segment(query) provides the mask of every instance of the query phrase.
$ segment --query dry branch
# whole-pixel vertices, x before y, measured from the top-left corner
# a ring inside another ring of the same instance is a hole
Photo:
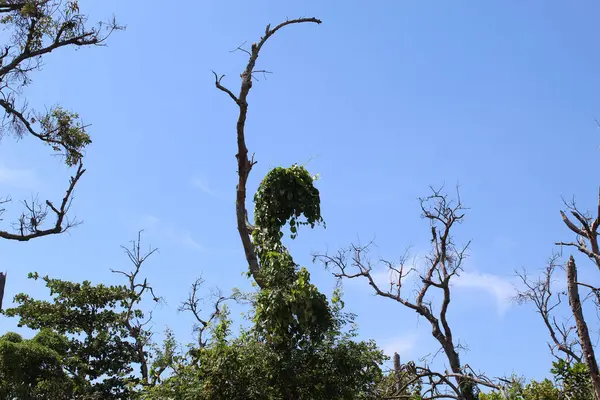
[[[386,260],[379,260],[393,275],[389,289],[381,287],[375,280],[373,272],[375,266],[368,258],[369,246],[352,245],[334,255],[324,254],[315,254],[314,258],[333,270],[333,275],[340,279],[350,279],[361,278],[366,279],[376,295],[393,300],[414,311],[428,321],[432,329],[432,334],[441,346],[450,366],[450,372],[443,374],[428,370],[428,375],[431,379],[435,378],[440,381],[430,380],[430,385],[438,386],[444,384],[452,389],[453,397],[469,400],[476,399],[471,385],[481,383],[474,379],[467,378],[459,356],[451,327],[447,318],[447,314],[451,299],[450,281],[460,273],[469,243],[461,249],[454,244],[451,234],[453,226],[463,220],[465,210],[458,194],[456,201],[451,201],[439,191],[432,188],[433,194],[420,200],[422,216],[430,222],[432,250],[427,259],[427,267],[420,273],[421,285],[413,299],[406,296],[403,290],[404,279],[411,271],[411,267],[406,267],[404,258],[397,266]],[[439,312],[435,314],[428,298],[432,291],[442,292],[442,299]],[[431,396],[440,395],[432,392]],[[451,379],[456,383],[450,385]]]
[[[133,241],[131,248],[121,246],[124,250],[134,268],[130,271],[124,271],[111,269],[111,272],[125,276],[127,280],[127,287],[130,295],[124,302],[126,310],[123,320],[124,325],[135,342],[134,344],[140,366],[143,384],[148,385],[150,381],[148,362],[147,350],[151,337],[151,332],[143,327],[150,323],[152,319],[152,312],[145,321],[140,320],[134,309],[134,308],[142,299],[145,293],[150,293],[154,302],[159,302],[160,298],[155,295],[153,287],[144,278],[141,283],[138,276],[145,261],[153,254],[159,250],[151,247],[145,254],[141,250],[141,235],[143,231],[139,230],[137,240]]]
[[[21,215],[15,225],[15,232],[0,231],[0,238],[19,241],[28,241],[32,239],[49,235],[62,233],[74,226],[80,223],[75,220],[68,220],[67,215],[70,208],[73,197],[73,191],[81,176],[86,172],[81,161],[75,175],[71,177],[69,185],[59,206],[55,206],[50,200],[46,200],[45,205],[43,205],[36,200],[30,202],[24,201],[25,210]],[[42,227],[50,210],[56,216],[52,227],[44,229]]]
[[[66,124],[52,124],[56,116],[52,111],[63,110],[58,107],[43,115],[28,109],[26,99],[22,98],[22,87],[32,82],[28,73],[41,67],[44,56],[64,47],[81,47],[102,45],[114,31],[124,29],[113,20],[93,26],[88,26],[87,16],[80,13],[76,2],[65,2],[52,0],[2,1],[0,12],[5,20],[4,26],[8,31],[0,50],[0,109],[4,111],[0,128],[0,137],[7,131],[19,138],[27,135],[47,144],[67,158],[67,164],[71,166],[78,165],[76,173],[72,176],[65,196],[59,207],[47,199],[44,205],[36,201],[24,202],[25,210],[14,224],[14,232],[0,231],[0,238],[19,241],[25,241],[49,235],[63,233],[78,222],[67,220],[66,215],[72,199],[72,193],[84,170],[82,164],[82,149],[85,145],[85,140],[80,142]],[[42,228],[42,223],[50,212],[55,214],[56,219],[50,228]],[[76,124],[77,128],[84,132],[85,126]]]
[[[582,358],[578,339],[572,337],[574,333],[575,327],[568,325],[564,322],[558,323],[552,312],[562,304],[562,299],[565,294],[561,292],[555,293],[552,288],[553,281],[552,279],[557,266],[559,255],[554,255],[550,260],[542,276],[534,280],[530,279],[525,271],[516,273],[526,289],[518,292],[514,300],[518,303],[532,303],[535,307],[549,333],[551,340],[548,346],[552,355],[558,359],[565,357],[565,361],[569,363],[572,361],[581,362]],[[562,352],[562,357],[557,352]]]
[[[207,346],[208,342],[204,337],[204,334],[214,321],[221,315],[222,309],[222,304],[227,301],[235,299],[235,296],[223,296],[221,292],[217,288],[215,295],[215,300],[212,305],[213,311],[206,317],[201,316],[202,312],[201,304],[205,300],[199,295],[199,291],[204,281],[202,278],[198,278],[193,284],[192,282],[191,290],[187,300],[183,302],[178,311],[187,311],[191,312],[197,322],[194,326],[193,329],[197,337],[198,347],[203,348]]]
[[[253,157],[249,159],[245,138],[245,127],[248,109],[248,98],[252,85],[252,80],[258,56],[264,44],[278,31],[288,25],[303,23],[315,23],[320,24],[321,20],[314,18],[298,18],[283,22],[273,28],[267,24],[265,32],[258,42],[252,44],[249,52],[249,60],[241,76],[242,81],[240,91],[237,96],[221,83],[224,76],[213,72],[215,79],[215,86],[226,94],[235,102],[239,109],[239,113],[236,127],[238,151],[236,155],[238,167],[238,181],[236,193],[236,215],[238,231],[244,248],[246,259],[249,265],[250,272],[258,285],[262,287],[262,281],[260,277],[260,268],[257,256],[251,238],[252,226],[249,222],[246,201],[247,191],[246,186],[249,174],[255,162]]]
[[[594,390],[596,399],[600,399],[600,376],[593,346],[590,337],[587,324],[584,318],[577,282],[577,269],[574,258],[571,256],[566,265],[569,302],[575,319],[583,353],[585,362],[587,366]]]

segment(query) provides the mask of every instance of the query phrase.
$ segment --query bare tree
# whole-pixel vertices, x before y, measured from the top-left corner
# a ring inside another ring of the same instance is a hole
[[[555,312],[563,303],[563,299],[566,294],[564,291],[555,292],[553,289],[553,276],[556,270],[558,261],[560,257],[557,253],[550,260],[541,277],[532,280],[528,275],[526,271],[518,272],[517,275],[523,283],[524,289],[519,291],[514,299],[518,304],[532,303],[535,307],[549,333],[551,340],[548,344],[551,354],[558,359],[563,359],[569,363],[573,361],[578,362],[582,362],[581,349],[578,337],[574,337],[576,327],[566,321],[557,321]]]
[[[216,289],[213,294],[214,300],[211,306],[212,310],[207,317],[202,317],[202,303],[204,303],[204,298],[200,296],[199,291],[204,281],[202,278],[198,278],[192,285],[188,299],[183,302],[178,311],[190,311],[196,320],[196,322],[193,327],[193,330],[197,337],[198,348],[203,348],[208,344],[208,340],[203,336],[207,329],[211,326],[212,322],[220,316],[222,311],[222,306],[226,301],[235,299],[235,296],[223,296],[220,290]]]
[[[235,94],[221,83],[224,75],[220,76],[213,71],[216,87],[228,95],[240,109],[236,126],[238,151],[236,155],[238,167],[238,182],[236,192],[236,217],[238,230],[244,249],[250,272],[259,287],[263,287],[264,284],[260,276],[260,268],[257,255],[250,235],[254,229],[253,225],[249,223],[246,202],[247,191],[246,184],[251,170],[256,163],[253,156],[249,159],[245,138],[245,127],[248,109],[248,98],[256,73],[264,73],[268,71],[255,69],[256,63],[260,52],[265,43],[277,32],[288,25],[304,23],[315,23],[320,24],[321,20],[314,18],[298,18],[285,21],[272,28],[270,24],[266,27],[264,34],[258,42],[252,44],[250,50],[246,50],[239,47],[237,48],[249,55],[248,63],[241,75],[242,82],[239,94]]]
[[[144,279],[140,283],[139,274],[143,264],[151,255],[158,251],[158,249],[150,247],[147,253],[141,252],[141,233],[144,232],[139,230],[137,240],[133,241],[130,249],[121,245],[134,267],[132,271],[124,271],[111,269],[112,273],[124,275],[127,280],[127,288],[130,295],[124,302],[124,306],[126,311],[123,318],[123,323],[129,334],[133,338],[142,377],[142,384],[149,385],[151,381],[147,351],[152,335],[150,330],[144,327],[152,321],[152,311],[144,321],[143,316],[139,310],[135,309],[135,306],[140,303],[145,294],[148,293],[152,296],[153,301],[159,302],[160,298],[155,295],[153,287]]]
[[[322,254],[315,254],[314,259],[322,262],[326,268],[332,268],[334,276],[340,279],[366,279],[376,295],[390,299],[415,312],[428,321],[432,329],[432,335],[438,342],[447,359],[450,370],[442,373],[431,370],[428,366],[414,367],[412,372],[421,379],[425,379],[429,386],[424,393],[425,399],[450,398],[472,400],[476,398],[475,385],[482,385],[494,388],[500,387],[481,374],[476,374],[466,365],[462,364],[458,352],[458,344],[454,337],[447,315],[451,299],[451,280],[460,273],[469,243],[459,248],[454,242],[451,235],[452,228],[463,220],[465,210],[458,194],[457,200],[453,201],[439,191],[432,188],[433,195],[420,199],[422,216],[430,221],[432,252],[426,257],[427,265],[424,271],[417,271],[406,263],[406,256],[397,264],[380,258],[379,263],[372,263],[368,256],[370,246],[351,245],[349,249],[341,249],[336,255]],[[376,282],[373,271],[377,264],[383,264],[391,273],[389,287],[385,288]],[[414,272],[419,272],[421,284],[414,296],[409,296],[405,289],[407,275]],[[433,292],[442,293],[442,299],[437,313],[430,299]]]
[[[568,297],[573,316],[577,327],[577,332],[583,355],[583,359],[588,369],[596,399],[600,399],[600,374],[587,323],[584,316],[579,293],[579,286],[590,290],[595,297],[599,307],[598,299],[600,299],[600,289],[592,285],[578,281],[578,272],[574,257],[571,255],[566,265]],[[563,222],[576,236],[576,240],[572,242],[559,242],[555,244],[562,246],[573,247],[588,257],[600,271],[600,250],[598,242],[598,230],[600,226],[600,194],[599,192],[597,207],[597,211],[595,216],[579,210],[573,200],[569,203],[565,202],[566,212],[562,210],[560,212]],[[573,222],[566,213],[571,215],[577,222]]]

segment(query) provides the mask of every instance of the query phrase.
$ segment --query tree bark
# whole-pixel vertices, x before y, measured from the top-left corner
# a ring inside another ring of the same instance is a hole
[[[2,310],[2,306],[3,302],[4,292],[6,280],[6,273],[1,273],[0,271],[0,311]]]
[[[240,91],[238,96],[221,84],[224,75],[219,77],[213,70],[216,87],[227,94],[237,105],[239,109],[238,119],[236,124],[237,144],[238,151],[236,155],[238,167],[238,183],[236,189],[236,216],[237,226],[251,274],[259,287],[264,289],[264,280],[260,275],[260,265],[251,236],[254,227],[249,223],[246,202],[247,191],[246,186],[249,175],[253,167],[256,163],[253,156],[249,159],[245,138],[245,127],[248,109],[248,97],[252,87],[253,75],[256,71],[255,67],[261,49],[268,39],[285,26],[300,23],[312,23],[321,24],[321,20],[314,18],[296,18],[298,19],[287,20],[272,28],[270,24],[266,27],[265,33],[258,42],[252,44],[250,51],[239,48],[250,56],[244,72],[240,75],[242,79]]]
[[[590,337],[588,327],[583,315],[577,282],[577,268],[573,256],[570,257],[566,265],[568,292],[569,301],[576,323],[578,335],[580,340],[583,354],[593,386],[596,400],[600,400],[600,375],[594,351]]]

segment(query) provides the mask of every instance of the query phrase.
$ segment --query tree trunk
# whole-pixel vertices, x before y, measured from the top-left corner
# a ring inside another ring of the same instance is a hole
[[[6,273],[1,273],[0,271],[0,311],[2,310],[2,306],[3,302],[4,292],[6,280]]]
[[[580,341],[585,362],[587,366],[594,390],[596,400],[600,400],[600,375],[591,340],[589,334],[588,327],[583,314],[578,290],[577,279],[577,268],[573,256],[570,257],[566,265],[569,302],[576,322],[577,330]]]

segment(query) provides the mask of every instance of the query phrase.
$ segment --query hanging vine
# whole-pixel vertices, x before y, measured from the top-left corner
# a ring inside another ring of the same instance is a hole
[[[299,346],[305,341],[319,340],[332,326],[333,318],[328,301],[310,281],[310,275],[306,268],[298,266],[282,242],[284,225],[289,224],[292,240],[297,236],[299,226],[306,225],[313,227],[324,222],[321,216],[319,191],[314,185],[314,179],[304,167],[295,164],[289,168],[276,168],[270,171],[261,183],[255,197],[255,226],[252,235],[260,266],[260,274],[263,285],[258,295],[255,313],[255,322],[259,331],[265,335],[269,341],[276,342],[284,341]]]
[[[249,158],[245,138],[245,126],[248,108],[247,99],[253,84],[256,62],[263,44],[279,30],[289,25],[303,23],[322,23],[318,18],[300,18],[285,21],[272,28],[269,24],[259,41],[252,44],[250,50],[242,50],[250,56],[243,74],[239,96],[221,84],[223,77],[214,73],[216,87],[228,95],[240,109],[236,126],[238,151],[236,155],[238,167],[238,182],[236,190],[236,216],[238,229],[249,268],[249,272],[259,287],[255,311],[255,320],[258,331],[271,343],[293,347],[301,346],[304,342],[318,339],[335,324],[332,311],[326,298],[310,281],[310,273],[297,265],[282,242],[284,224],[289,224],[292,239],[296,237],[299,225],[313,226],[321,222],[319,192],[314,186],[313,179],[305,168],[297,165],[287,168],[276,168],[270,171],[262,182],[255,196],[255,225],[249,224],[246,206],[246,186],[249,174],[255,164],[254,157]]]

